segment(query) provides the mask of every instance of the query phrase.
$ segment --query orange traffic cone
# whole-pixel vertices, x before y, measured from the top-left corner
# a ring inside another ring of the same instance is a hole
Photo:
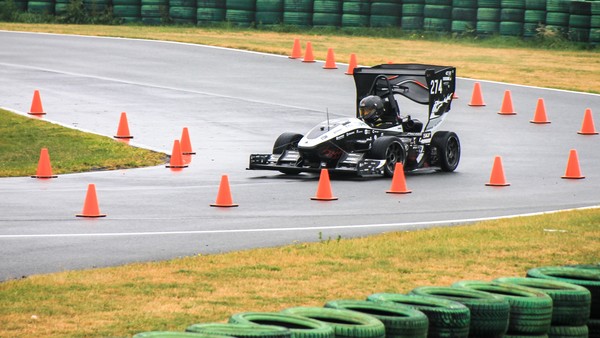
[[[501,108],[498,114],[503,115],[514,115],[517,113],[514,111],[512,99],[511,92],[510,90],[505,90],[504,94]]]
[[[302,62],[310,63],[315,62],[315,58],[313,52],[313,50],[311,42],[307,42],[306,46],[306,50],[305,55]]]
[[[346,72],[344,73],[348,75],[353,75],[354,71],[354,70],[357,66],[357,61],[356,54],[351,52],[349,64]]]
[[[294,39],[294,40],[292,52],[289,58],[293,59],[297,59],[302,57],[302,52],[300,42],[298,38]]]
[[[57,176],[56,175],[52,175],[52,170],[51,166],[48,152],[47,148],[42,148],[40,154],[36,175],[33,175],[30,177],[35,178],[41,178],[45,179],[50,178],[56,178]]]
[[[393,176],[390,190],[386,191],[386,193],[403,194],[411,193],[412,191],[407,189],[404,172],[403,165],[401,162],[397,162],[395,166],[394,172]]]
[[[472,106],[485,106],[481,89],[481,86],[479,82],[475,82],[474,84],[474,88],[472,93],[472,97],[470,103],[467,105]]]
[[[35,90],[30,110],[28,114],[33,115],[42,115],[46,114],[43,110],[39,91]]]
[[[586,176],[582,176],[581,173],[577,152],[575,149],[571,149],[569,155],[566,171],[564,176],[561,177],[564,179],[582,179]]]
[[[183,155],[191,155],[196,154],[192,149],[191,140],[190,142],[189,132],[187,127],[184,127],[183,129],[181,138],[180,142],[181,150]]]
[[[452,96],[452,98],[453,100],[458,99],[459,99],[459,97],[456,93],[455,91]]]
[[[545,104],[543,98],[539,98],[537,102],[536,108],[533,120],[530,120],[531,123],[538,124],[547,124],[552,123],[547,119]]]
[[[332,48],[329,48],[327,54],[325,65],[324,64],[323,69],[336,69],[338,68],[335,62],[335,60],[334,53]]]
[[[75,215],[78,217],[94,218],[101,217],[105,217],[107,214],[101,214],[99,208],[96,192],[95,185],[93,184],[89,184],[85,200],[83,209],[81,214]]]
[[[500,156],[496,156],[494,160],[493,166],[491,174],[489,183],[486,183],[487,186],[509,186],[510,184],[511,183],[507,183],[505,177],[502,162],[502,160]]]
[[[165,167],[170,168],[185,168],[189,166],[184,162],[181,150],[180,141],[175,139],[173,147],[170,160],[170,164]]]
[[[595,130],[595,129],[593,117],[592,112],[590,108],[587,108],[585,111],[584,118],[582,124],[581,130],[577,132],[579,133],[577,134],[588,135],[595,135],[599,133]]]
[[[229,185],[228,176],[226,175],[222,175],[218,193],[216,201],[214,204],[210,204],[210,206],[215,207],[237,207],[239,204],[234,204],[232,198]]]
[[[330,183],[329,174],[327,169],[321,169],[319,181],[316,195],[313,197],[311,197],[311,200],[320,200],[324,201],[337,200],[338,198],[333,196]]]
[[[130,139],[134,137],[130,135],[127,116],[125,112],[121,112],[120,119],[117,132],[117,135],[114,136],[114,138],[123,139]]]

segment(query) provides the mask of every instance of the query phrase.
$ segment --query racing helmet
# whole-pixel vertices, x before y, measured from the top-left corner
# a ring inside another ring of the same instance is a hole
[[[363,98],[359,103],[359,117],[366,121],[373,121],[380,117],[383,111],[383,104],[384,106],[383,100],[378,96],[374,95],[370,95]]]

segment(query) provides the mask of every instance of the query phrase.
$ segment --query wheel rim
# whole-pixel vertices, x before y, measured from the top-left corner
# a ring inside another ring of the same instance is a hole
[[[459,149],[460,147],[458,141],[455,137],[449,137],[446,152],[446,156],[448,164],[452,166],[456,164],[458,160]]]
[[[390,145],[386,152],[386,166],[389,172],[393,174],[395,167],[396,163],[400,162],[402,163],[404,159],[403,158],[403,151],[402,147],[399,143],[395,142],[391,144]]]

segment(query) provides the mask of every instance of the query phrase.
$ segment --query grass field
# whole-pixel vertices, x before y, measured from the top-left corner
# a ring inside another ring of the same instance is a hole
[[[0,284],[0,337],[42,336],[47,337],[87,337],[128,336],[142,331],[159,330],[181,330],[193,323],[224,321],[234,313],[248,311],[277,311],[293,306],[322,304],[333,299],[362,299],[374,292],[406,292],[418,286],[445,285],[464,279],[490,280],[502,276],[523,276],[528,269],[541,266],[600,262],[600,208],[530,217],[522,217],[454,227],[446,227],[410,232],[397,232],[356,239],[321,239],[318,233],[314,234],[316,243],[293,243],[283,247],[183,258],[168,261],[134,264],[118,267],[33,276]],[[97,26],[65,26],[9,24],[0,23],[0,29],[49,31],[53,32],[121,36],[193,42],[288,54],[294,37],[313,42],[318,58],[324,58],[325,47],[334,47],[340,62],[351,52],[357,52],[360,64],[373,64],[390,61],[451,64],[458,67],[460,76],[578,90],[600,93],[600,59],[597,51],[555,50],[520,48],[497,48],[471,43],[406,40],[383,38],[244,31],[205,30],[196,28]],[[48,125],[32,119],[8,123],[4,112],[0,112],[0,128],[10,128],[8,133],[21,135],[25,142],[38,138],[28,134]],[[34,170],[41,143],[25,158],[18,159],[26,176]],[[49,143],[50,154],[56,170],[73,170],[74,165],[61,163],[61,154]],[[68,133],[60,129],[42,134],[61,136]],[[59,144],[73,143],[72,139],[64,138]],[[431,51],[448,50],[448,55]],[[97,167],[107,168],[112,165],[104,164]],[[11,139],[7,147],[18,141]],[[108,138],[110,144],[121,145]]]

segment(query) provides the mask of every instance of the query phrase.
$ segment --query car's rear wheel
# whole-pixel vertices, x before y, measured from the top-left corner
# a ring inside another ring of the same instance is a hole
[[[287,132],[280,135],[276,140],[273,147],[273,154],[281,155],[286,151],[297,151],[299,141],[303,138],[302,134]],[[281,169],[280,172],[286,174],[291,175],[298,174],[298,172],[294,170]],[[300,165],[303,158],[299,157],[295,165]]]
[[[443,172],[451,172],[455,170],[459,163],[461,150],[459,138],[454,132],[441,131],[434,134],[431,143],[431,145],[437,149],[437,162]]]
[[[396,163],[404,163],[406,156],[405,149],[402,142],[399,138],[392,136],[383,136],[374,141],[368,157],[374,159],[382,159],[386,160],[384,171],[385,176],[392,177],[395,169]]]

